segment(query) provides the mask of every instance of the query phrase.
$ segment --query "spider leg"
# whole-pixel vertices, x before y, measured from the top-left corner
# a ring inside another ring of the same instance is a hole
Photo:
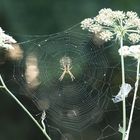
[[[68,72],[72,80],[72,82],[75,78],[73,74],[69,71]]]
[[[64,68],[60,68],[62,70],[66,70]]]
[[[62,81],[66,73],[66,71],[65,69],[59,79],[61,81]]]
[[[72,68],[71,66],[69,69],[69,72]]]

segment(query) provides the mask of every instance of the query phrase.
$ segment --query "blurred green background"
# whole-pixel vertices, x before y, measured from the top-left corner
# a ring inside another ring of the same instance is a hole
[[[85,18],[95,16],[101,8],[109,8],[109,7],[115,10],[132,10],[137,12],[140,13],[139,4],[140,2],[137,0],[129,1],[131,0],[120,0],[122,1],[114,0],[29,0],[0,0],[0,24],[3,28],[9,32],[23,34],[48,34],[61,31],[79,22]]]
[[[111,8],[114,10],[125,10],[123,11],[131,10],[136,12],[140,14],[140,0],[0,0],[0,25],[6,32],[6,33],[22,35],[38,35],[49,34],[59,32],[64,30],[78,23],[85,18],[90,17],[96,16],[98,12],[101,8]],[[30,139],[39,140],[45,140],[40,131],[30,119],[20,108],[5,92],[1,92],[0,97],[0,140],[32,140]],[[22,101],[26,100],[29,109],[36,114],[35,108],[32,108],[32,103],[27,99],[23,99],[19,96]],[[133,140],[137,140],[136,139],[135,135]],[[139,131],[136,128],[135,131]],[[136,126],[137,127],[138,123]]]

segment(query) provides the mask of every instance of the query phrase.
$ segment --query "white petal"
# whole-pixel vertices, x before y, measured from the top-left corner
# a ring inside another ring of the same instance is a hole
[[[112,101],[115,103],[117,103],[123,100],[123,95],[125,95],[125,98],[129,96],[128,95],[132,89],[131,85],[126,83],[125,84],[121,86],[120,90],[117,95],[112,98]]]

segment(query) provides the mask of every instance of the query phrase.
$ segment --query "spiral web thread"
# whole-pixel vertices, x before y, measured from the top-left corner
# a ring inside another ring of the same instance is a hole
[[[48,129],[48,132],[53,140],[57,139],[64,140],[80,140],[107,139],[114,138],[112,139],[119,138],[118,125],[121,118],[115,117],[117,118],[115,123],[111,121],[110,117],[108,117],[108,113],[116,113],[116,116],[121,116],[121,110],[120,106],[112,103],[111,98],[118,93],[121,80],[120,76],[121,72],[120,67],[119,57],[117,53],[117,46],[116,48],[111,44],[105,44],[94,35],[83,31],[80,28],[79,24],[63,32],[58,33],[46,36],[32,36],[33,39],[19,43],[20,49],[21,47],[23,57],[19,60],[14,61],[14,65],[11,66],[12,71],[9,79],[6,78],[7,85],[16,85],[16,89],[11,86],[9,87],[13,93],[17,93],[18,92],[32,99],[35,104],[40,111],[46,111],[46,125]],[[75,78],[72,82],[70,75],[66,73],[64,77],[61,81],[59,79],[63,72],[62,67],[60,64],[60,59],[65,56],[69,57],[72,60],[71,65],[71,71]],[[127,79],[130,83],[134,82],[135,68],[134,70],[135,63],[131,61],[126,62],[127,70]],[[128,109],[131,104],[128,99]],[[88,139],[89,131],[91,136]],[[139,107],[135,106],[138,110]]]

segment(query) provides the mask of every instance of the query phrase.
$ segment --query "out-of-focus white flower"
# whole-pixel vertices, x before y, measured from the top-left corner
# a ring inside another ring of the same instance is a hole
[[[107,30],[103,31],[99,34],[99,37],[103,40],[108,41],[112,39],[113,37],[113,33]]]
[[[118,51],[120,55],[134,57],[136,59],[140,59],[140,45],[133,45],[129,47],[128,46],[124,46],[119,49]]]
[[[140,53],[140,45],[132,45],[133,46],[130,46],[129,50],[131,51],[129,52],[136,54],[136,53]]]
[[[131,54],[129,55],[137,59],[140,59],[140,45],[133,45],[131,46],[130,46],[129,50]]]
[[[129,56],[130,54],[129,47],[128,46],[124,46],[122,47],[118,50],[119,54],[125,56]]]
[[[8,49],[10,49],[14,50],[14,47],[10,44],[5,44],[4,43],[3,48]]]
[[[120,11],[119,10],[113,11],[109,8],[105,8],[100,10],[98,15],[92,19],[88,18],[81,22],[81,26],[83,30],[87,29],[88,31],[93,33],[96,34],[101,33],[101,39],[104,39],[104,41],[109,41],[114,38],[117,39],[123,38],[124,37],[131,41],[133,42],[131,43],[136,43],[140,41],[140,19],[137,14],[138,13],[130,11],[126,12]],[[112,35],[108,36],[109,34],[107,36],[103,37],[102,34],[105,34],[103,33],[108,31],[110,31]],[[106,37],[108,38],[105,38]]]
[[[139,42],[140,40],[140,35],[136,33],[132,33],[128,35],[129,40],[134,44],[135,43]]]
[[[8,49],[14,49],[14,47],[12,47],[12,44],[16,43],[16,40],[14,39],[10,36],[4,33],[4,32],[0,26],[0,47]]]
[[[124,84],[120,87],[120,90],[116,96],[113,96],[112,101],[115,103],[121,102],[123,99],[123,97],[124,95],[126,99],[128,96],[128,95],[132,89],[132,86],[130,84],[126,83]]]
[[[81,26],[83,30],[89,28],[91,25],[92,27],[92,25],[94,22],[92,18],[88,18],[86,19],[81,22]]]

